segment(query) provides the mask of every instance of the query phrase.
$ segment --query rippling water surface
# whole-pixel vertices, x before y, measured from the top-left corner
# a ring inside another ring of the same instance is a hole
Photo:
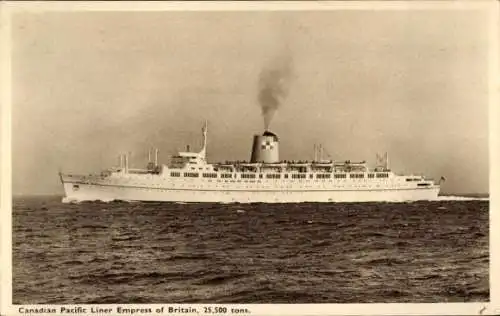
[[[392,302],[464,302],[489,301],[488,200],[448,200],[408,203],[276,204],[198,204],[102,202],[63,204],[60,197],[14,198],[13,225],[13,300],[15,304],[128,303],[331,303]]]

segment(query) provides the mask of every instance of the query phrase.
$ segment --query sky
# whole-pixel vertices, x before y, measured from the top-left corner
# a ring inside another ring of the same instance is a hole
[[[389,152],[391,168],[396,172],[422,174],[435,178],[446,177],[442,190],[448,193],[488,193],[488,17],[484,11],[390,10],[331,11],[177,12],[67,12],[17,13],[12,18],[12,151],[13,194],[63,194],[57,171],[77,173],[96,172],[117,164],[119,154],[131,151],[131,164],[139,168],[146,164],[148,148],[159,147],[161,162],[166,163],[171,155],[188,145],[196,151],[200,148],[202,122],[208,121],[208,158],[211,162],[249,159],[253,135],[264,131],[264,124],[259,101],[260,80],[263,73],[287,60],[286,90],[268,128],[280,137],[280,159],[313,159],[313,145],[321,143],[332,160],[365,160],[373,166],[377,153]]]

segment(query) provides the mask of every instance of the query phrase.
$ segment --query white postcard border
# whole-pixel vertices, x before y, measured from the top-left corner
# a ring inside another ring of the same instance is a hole
[[[263,2],[122,2],[7,2],[0,3],[0,54],[1,83],[0,87],[1,105],[1,147],[0,168],[1,238],[0,250],[3,265],[0,273],[1,287],[0,306],[2,315],[20,315],[20,305],[12,305],[12,199],[11,122],[12,107],[11,100],[11,75],[10,26],[11,16],[17,12],[66,11],[246,11],[273,10],[300,11],[307,10],[414,10],[430,9],[441,10],[488,10],[490,14],[489,54],[490,70],[489,76],[490,98],[489,116],[490,182],[490,303],[452,303],[418,304],[409,303],[383,304],[216,304],[229,308],[247,308],[251,311],[250,315],[475,315],[500,314],[500,255],[498,245],[500,238],[500,194],[499,190],[500,186],[500,130],[498,122],[500,115],[498,95],[500,89],[499,78],[499,3],[493,1],[387,1],[311,2],[303,1],[281,2],[277,1]],[[21,305],[24,307],[55,308],[59,310],[60,306],[90,308],[94,306],[116,309],[119,305],[131,308],[191,307],[200,309],[211,304],[124,304],[102,305]]]

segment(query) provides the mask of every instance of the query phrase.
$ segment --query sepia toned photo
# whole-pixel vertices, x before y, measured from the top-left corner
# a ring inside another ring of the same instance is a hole
[[[340,4],[300,8],[298,2],[288,10],[284,5],[215,4],[150,10],[109,8],[44,10],[44,6],[14,10],[9,15],[10,39],[10,103],[9,112],[11,177],[1,185],[11,188],[11,215],[11,303],[17,314],[64,314],[64,307],[51,309],[50,305],[81,305],[78,315],[105,313],[99,306],[121,304],[113,313],[132,315],[126,305],[138,305],[140,315],[155,314],[151,304],[184,304],[164,315],[257,315],[246,307],[232,310],[229,304],[482,303],[485,307],[492,299],[490,270],[491,144],[491,120],[492,16],[487,6],[384,7],[383,3],[343,8]]]

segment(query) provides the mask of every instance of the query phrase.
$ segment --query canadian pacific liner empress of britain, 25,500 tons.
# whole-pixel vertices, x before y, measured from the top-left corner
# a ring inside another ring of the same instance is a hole
[[[146,169],[130,169],[128,155],[120,155],[120,165],[96,174],[86,175],[60,174],[66,196],[65,201],[84,201],[101,200],[198,202],[245,203],[263,202],[267,203],[332,202],[405,201],[432,200],[437,198],[441,185],[422,176],[394,174],[388,167],[387,153],[381,165],[370,170],[364,161],[360,162],[324,160],[316,157],[313,161],[283,161],[279,159],[279,139],[274,133],[266,131],[261,135],[254,135],[250,162],[242,162],[208,163],[206,159],[207,137],[207,123],[203,128],[203,144],[200,152],[180,152],[172,158],[168,165],[158,164],[158,149],[154,154],[154,162],[150,157]]]

